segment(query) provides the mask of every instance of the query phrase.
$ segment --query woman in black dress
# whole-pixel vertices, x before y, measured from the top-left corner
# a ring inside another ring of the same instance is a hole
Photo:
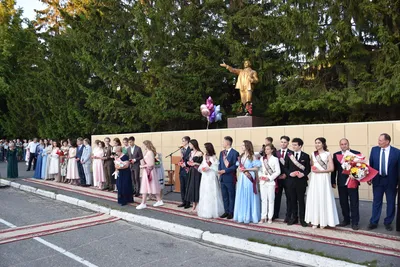
[[[201,178],[201,174],[198,169],[203,160],[203,154],[199,147],[198,143],[196,139],[191,139],[189,142],[189,146],[192,151],[191,152],[190,158],[188,162],[189,167],[188,180],[186,194],[186,201],[193,203],[193,207],[192,212],[196,210],[197,205],[199,201],[199,194]]]
[[[115,170],[118,174],[117,175],[116,184],[118,192],[118,203],[123,206],[129,203],[133,203],[133,191],[132,186],[131,173],[129,167],[129,157],[122,153],[122,149],[120,145],[115,148],[115,154],[114,160]]]

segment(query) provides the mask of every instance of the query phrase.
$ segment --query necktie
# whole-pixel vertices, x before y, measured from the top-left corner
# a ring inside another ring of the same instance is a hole
[[[298,155],[299,153],[296,152],[296,160],[300,159],[298,157]]]
[[[282,158],[286,157],[285,156],[285,150],[282,150]]]
[[[382,156],[381,163],[381,174],[382,176],[386,176],[386,164],[385,160],[386,162],[385,153],[385,149],[382,149],[382,153],[381,158]]]

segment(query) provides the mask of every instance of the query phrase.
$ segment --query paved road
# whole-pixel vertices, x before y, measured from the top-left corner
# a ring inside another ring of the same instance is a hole
[[[152,266],[156,265],[169,266],[247,266],[251,267],[260,266],[298,266],[279,260],[275,260],[231,250],[223,249],[190,240],[182,239],[160,232],[148,229],[121,220],[116,222],[69,231],[41,237],[42,243],[33,239],[23,240],[0,245],[0,266],[25,266],[29,267],[62,266],[85,266],[75,259],[82,258],[87,261],[86,266]],[[92,214],[92,212],[58,201],[45,198],[11,188],[0,190],[0,230],[8,228],[1,220],[18,226],[22,226],[78,217]],[[54,245],[71,253],[71,258],[53,249]],[[49,241],[47,245],[41,244]]]

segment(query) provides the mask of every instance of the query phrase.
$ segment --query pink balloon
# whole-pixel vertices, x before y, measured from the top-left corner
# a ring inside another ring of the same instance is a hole
[[[210,111],[207,109],[202,109],[201,112],[202,116],[207,117],[210,115]]]
[[[203,103],[200,107],[200,110],[207,109],[208,109],[206,105],[204,104]]]
[[[211,103],[211,104],[206,107],[211,111],[213,110],[214,106],[215,105]]]

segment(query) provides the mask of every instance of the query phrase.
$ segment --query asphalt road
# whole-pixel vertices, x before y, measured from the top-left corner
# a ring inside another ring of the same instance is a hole
[[[0,266],[25,266],[29,267],[62,266],[85,266],[75,259],[86,259],[86,266],[152,266],[156,265],[169,266],[247,266],[251,267],[262,266],[297,266],[297,265],[275,259],[270,259],[237,251],[220,248],[197,242],[172,236],[168,234],[141,227],[121,220],[116,222],[49,235],[38,238],[18,241],[0,245]],[[54,200],[48,199],[11,188],[2,188],[0,192],[0,230],[7,229],[4,221],[17,226],[23,226],[63,219],[67,219],[92,214],[92,212],[84,209]],[[68,251],[69,257],[55,250],[54,245],[59,249]]]

